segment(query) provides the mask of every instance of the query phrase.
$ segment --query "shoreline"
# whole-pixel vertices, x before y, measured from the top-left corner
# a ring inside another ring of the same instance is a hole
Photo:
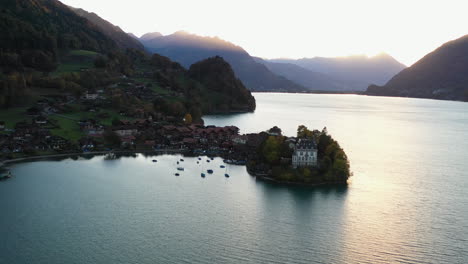
[[[38,160],[56,158],[63,158],[79,156],[94,156],[103,155],[111,153],[118,154],[150,154],[152,153],[160,155],[161,154],[183,154],[187,152],[185,151],[165,149],[163,150],[139,151],[122,150],[120,151],[104,151],[82,152],[67,153],[59,154],[42,155],[17,158],[8,160],[4,160],[0,162],[0,169],[10,164],[25,162],[33,161]]]
[[[44,160],[56,158],[67,158],[83,156],[98,156],[107,154],[111,153],[118,154],[153,154],[157,155],[170,154],[183,154],[181,155],[189,154],[188,151],[178,150],[165,149],[161,150],[141,151],[123,151],[125,150],[117,151],[104,151],[84,152],[44,155],[33,156],[1,161],[0,164],[0,169],[4,169],[7,165],[18,163],[27,162]],[[240,165],[246,167],[246,172],[252,177],[254,177],[258,180],[278,185],[285,185],[303,187],[337,186],[347,186],[349,181],[343,182],[331,182],[311,183],[299,182],[279,181],[271,177],[267,174],[262,174],[256,173],[251,171],[246,163],[245,165]],[[223,158],[222,155],[217,155],[218,157]]]
[[[348,181],[342,182],[329,182],[313,183],[299,182],[281,181],[271,178],[269,174],[260,174],[252,172],[248,167],[249,166],[246,166],[247,170],[247,172],[250,176],[254,177],[259,180],[279,185],[301,186],[308,187],[330,186],[337,186],[339,185],[346,186],[348,185]]]

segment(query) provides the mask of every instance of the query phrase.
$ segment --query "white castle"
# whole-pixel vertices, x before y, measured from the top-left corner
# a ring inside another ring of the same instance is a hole
[[[317,166],[317,146],[314,140],[308,139],[299,139],[295,146],[293,155],[292,156],[292,164],[294,168],[302,167],[306,167]]]

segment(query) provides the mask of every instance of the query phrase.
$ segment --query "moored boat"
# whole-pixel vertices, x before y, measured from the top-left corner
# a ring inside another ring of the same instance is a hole
[[[10,170],[7,174],[1,177],[0,176],[0,180],[7,180],[13,177],[12,176],[11,171]]]

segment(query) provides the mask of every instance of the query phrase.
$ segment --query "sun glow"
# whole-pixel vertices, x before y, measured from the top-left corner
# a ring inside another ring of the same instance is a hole
[[[218,36],[245,48],[251,55],[269,58],[287,57],[296,58],[320,56],[329,57],[359,54],[373,55],[382,52],[388,53],[405,64],[410,65],[445,42],[468,33],[465,27],[468,21],[465,11],[468,6],[467,1],[457,0],[433,1],[416,0],[410,1],[396,0],[392,1],[374,0],[343,1],[337,0],[323,1],[299,0],[283,1],[259,0],[253,1],[203,0],[195,1],[183,0],[161,1],[157,0],[111,1],[79,0],[62,0],[66,4],[94,12],[125,30],[139,35],[149,32],[160,32],[167,35],[179,30],[186,30],[192,33],[207,36]]]

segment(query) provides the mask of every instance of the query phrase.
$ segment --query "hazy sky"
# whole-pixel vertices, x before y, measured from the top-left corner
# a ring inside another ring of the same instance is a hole
[[[131,32],[139,36],[147,32],[160,32],[166,35],[182,29],[203,36],[218,36],[245,48],[251,55],[268,58],[276,58],[281,57],[296,58],[320,56],[344,56],[356,54],[373,55],[382,52],[387,52],[406,65],[410,65],[445,42],[468,34],[468,0],[445,0],[441,1],[425,0],[289,0],[282,1],[276,0],[135,0],[128,1],[92,0],[61,0],[66,4],[92,11],[126,31]]]

